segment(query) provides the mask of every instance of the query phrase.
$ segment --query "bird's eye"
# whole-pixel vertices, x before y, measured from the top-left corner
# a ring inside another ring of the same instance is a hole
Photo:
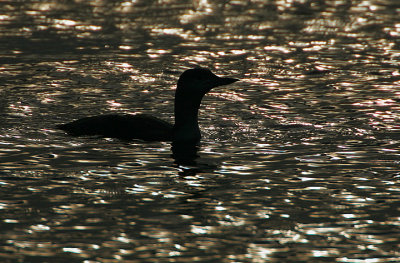
[[[202,75],[197,75],[196,78],[198,80],[203,80],[204,78],[204,76]]]

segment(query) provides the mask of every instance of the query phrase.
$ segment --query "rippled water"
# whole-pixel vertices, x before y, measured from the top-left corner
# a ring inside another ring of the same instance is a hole
[[[400,261],[400,48],[400,4],[398,0],[319,1],[295,0],[261,1],[173,1],[106,1],[31,1],[0,1],[0,210],[0,258],[2,262],[228,262],[396,262]],[[175,165],[168,143],[126,142],[101,138],[72,138],[55,129],[54,125],[86,116],[110,112],[147,113],[172,121],[173,97],[176,81],[182,71],[197,65],[208,67],[219,75],[240,78],[240,82],[216,89],[204,98],[200,116],[203,139],[196,166]]]

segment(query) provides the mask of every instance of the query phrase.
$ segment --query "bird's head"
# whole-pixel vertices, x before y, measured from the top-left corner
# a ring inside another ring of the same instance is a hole
[[[218,86],[227,85],[238,81],[238,79],[222,77],[219,77],[212,73],[209,69],[202,68],[198,68],[190,69],[183,72],[178,81],[177,90],[177,95],[180,94],[188,98],[201,98],[213,88]]]

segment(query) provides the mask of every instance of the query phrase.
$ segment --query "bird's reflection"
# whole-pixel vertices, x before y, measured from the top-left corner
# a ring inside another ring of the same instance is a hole
[[[201,148],[199,144],[181,144],[173,143],[171,148],[172,152],[172,157],[174,160],[174,164],[182,170],[179,175],[184,177],[187,176],[193,176],[199,173],[211,173],[215,171],[218,167],[215,159],[203,158],[198,153]]]
[[[196,159],[199,158],[198,152],[200,147],[198,143],[190,143],[186,144],[182,143],[172,143],[172,148],[171,146],[172,153],[172,157],[175,161],[175,164],[180,165],[186,165],[193,166],[197,165]]]

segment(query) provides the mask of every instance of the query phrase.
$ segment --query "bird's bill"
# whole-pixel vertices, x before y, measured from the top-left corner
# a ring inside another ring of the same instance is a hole
[[[237,81],[239,81],[239,79],[231,78],[222,77],[218,77],[218,78],[214,80],[213,86],[216,87],[226,85],[233,83]]]

